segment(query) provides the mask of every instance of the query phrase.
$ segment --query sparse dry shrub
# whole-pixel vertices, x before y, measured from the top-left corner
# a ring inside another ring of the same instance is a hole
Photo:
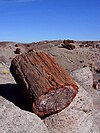
[[[1,73],[2,74],[9,74],[9,70],[7,69],[3,69]]]

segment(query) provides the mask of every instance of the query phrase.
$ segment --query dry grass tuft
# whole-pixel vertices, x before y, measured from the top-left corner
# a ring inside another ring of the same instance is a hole
[[[9,70],[7,69],[3,69],[1,73],[2,74],[9,74]]]

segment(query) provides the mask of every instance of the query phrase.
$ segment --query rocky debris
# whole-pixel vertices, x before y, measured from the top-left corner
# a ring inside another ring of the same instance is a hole
[[[28,53],[32,52],[36,52],[35,51],[34,49],[30,49],[29,48]]]
[[[21,53],[21,49],[19,48],[18,48],[13,52],[16,54],[20,54]]]
[[[80,42],[76,41],[78,44],[79,42],[79,47],[82,48],[86,48],[84,47],[88,48],[86,47],[90,48],[94,48],[92,49],[96,48],[99,49],[100,47],[100,42],[98,41],[78,41]]]
[[[29,113],[31,112],[24,111],[19,108],[12,103],[0,96],[0,132],[3,133],[49,133],[47,128],[44,124],[42,120],[36,115],[33,113]]]
[[[100,90],[100,80],[99,82],[95,80],[94,79],[93,84],[94,89],[99,90]]]
[[[19,47],[19,44],[15,44],[15,47]]]
[[[93,75],[93,88],[99,91],[100,89],[100,73],[97,73]]]
[[[79,46],[83,45],[85,47],[89,47],[94,48],[95,46],[95,41],[83,41],[80,43],[83,43]]]
[[[44,119],[44,122],[48,129],[50,133],[82,133],[80,132],[85,133],[89,133],[93,131],[94,130],[93,127],[93,119],[92,114],[93,106],[92,99],[88,92],[87,92],[81,87],[79,87],[79,89],[78,93],[69,106],[62,111],[56,114],[54,114]],[[97,130],[96,133],[99,133],[97,128]]]
[[[28,44],[32,46],[30,47],[32,47],[36,50],[47,50],[55,46],[61,45],[60,44],[64,41],[60,40],[55,40],[51,41],[47,41],[33,42]]]
[[[26,47],[26,43],[15,43],[15,47]]]
[[[31,47],[31,44],[27,44],[26,46],[29,47]]]
[[[100,44],[96,44],[96,48],[100,49]]]
[[[94,48],[94,42],[92,41],[85,41],[88,43],[84,46],[86,47],[90,47]]]
[[[73,79],[58,65],[52,57],[42,52],[30,52],[18,56],[12,60],[10,70],[17,83],[20,85],[22,91],[33,110],[38,116],[43,117],[47,116],[48,115],[56,113],[59,111],[60,111],[69,105],[75,96],[77,92],[78,87],[77,86]]]
[[[98,63],[97,61],[94,65],[94,70],[98,73],[100,73],[100,60]]]
[[[83,69],[85,67],[87,67],[87,65],[83,65]]]
[[[65,48],[69,50],[71,50],[75,49],[75,46],[76,45],[70,44],[75,42],[72,40],[64,40],[62,46]]]
[[[81,47],[79,48],[84,48],[84,45],[82,44],[78,45]]]
[[[74,43],[74,40],[64,40],[63,43]]]

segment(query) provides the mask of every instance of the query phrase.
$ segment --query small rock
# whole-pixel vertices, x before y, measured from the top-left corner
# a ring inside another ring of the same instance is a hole
[[[63,43],[74,43],[74,40],[64,40]]]
[[[19,45],[17,44],[15,44],[15,47],[19,47]]]
[[[100,89],[100,82],[94,80],[93,83],[93,88],[99,91]]]
[[[93,88],[99,91],[100,89],[100,73],[97,73],[93,75]]]
[[[84,48],[84,45],[82,44],[78,46],[80,46],[80,48]]]
[[[34,49],[30,49],[29,48],[28,53],[32,52],[36,52],[35,51]]]
[[[100,73],[100,62],[96,62],[94,65],[94,70],[98,73]]]
[[[100,50],[100,44],[96,44],[96,48],[99,48]]]
[[[88,66],[86,65],[84,65],[83,68]]]
[[[25,45],[28,47],[30,47],[30,44]]]
[[[72,44],[70,44],[74,42],[73,41],[65,40],[64,39],[62,46],[67,49],[70,50],[76,49],[74,48],[76,47]]]
[[[80,61],[80,63],[83,63],[85,61]]]
[[[20,54],[21,53],[21,49],[19,48],[18,48],[13,52],[16,54]]]

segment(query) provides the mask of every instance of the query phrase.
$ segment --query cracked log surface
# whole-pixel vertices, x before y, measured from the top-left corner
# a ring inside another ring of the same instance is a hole
[[[78,90],[78,88],[76,84],[72,78],[58,65],[52,57],[42,52],[29,52],[31,53],[26,53],[17,56],[12,60],[10,70],[17,83],[18,83],[24,95],[32,108],[33,112],[35,112],[38,116],[43,117],[48,116],[52,114],[56,113],[60,111],[69,105],[75,96]]]

